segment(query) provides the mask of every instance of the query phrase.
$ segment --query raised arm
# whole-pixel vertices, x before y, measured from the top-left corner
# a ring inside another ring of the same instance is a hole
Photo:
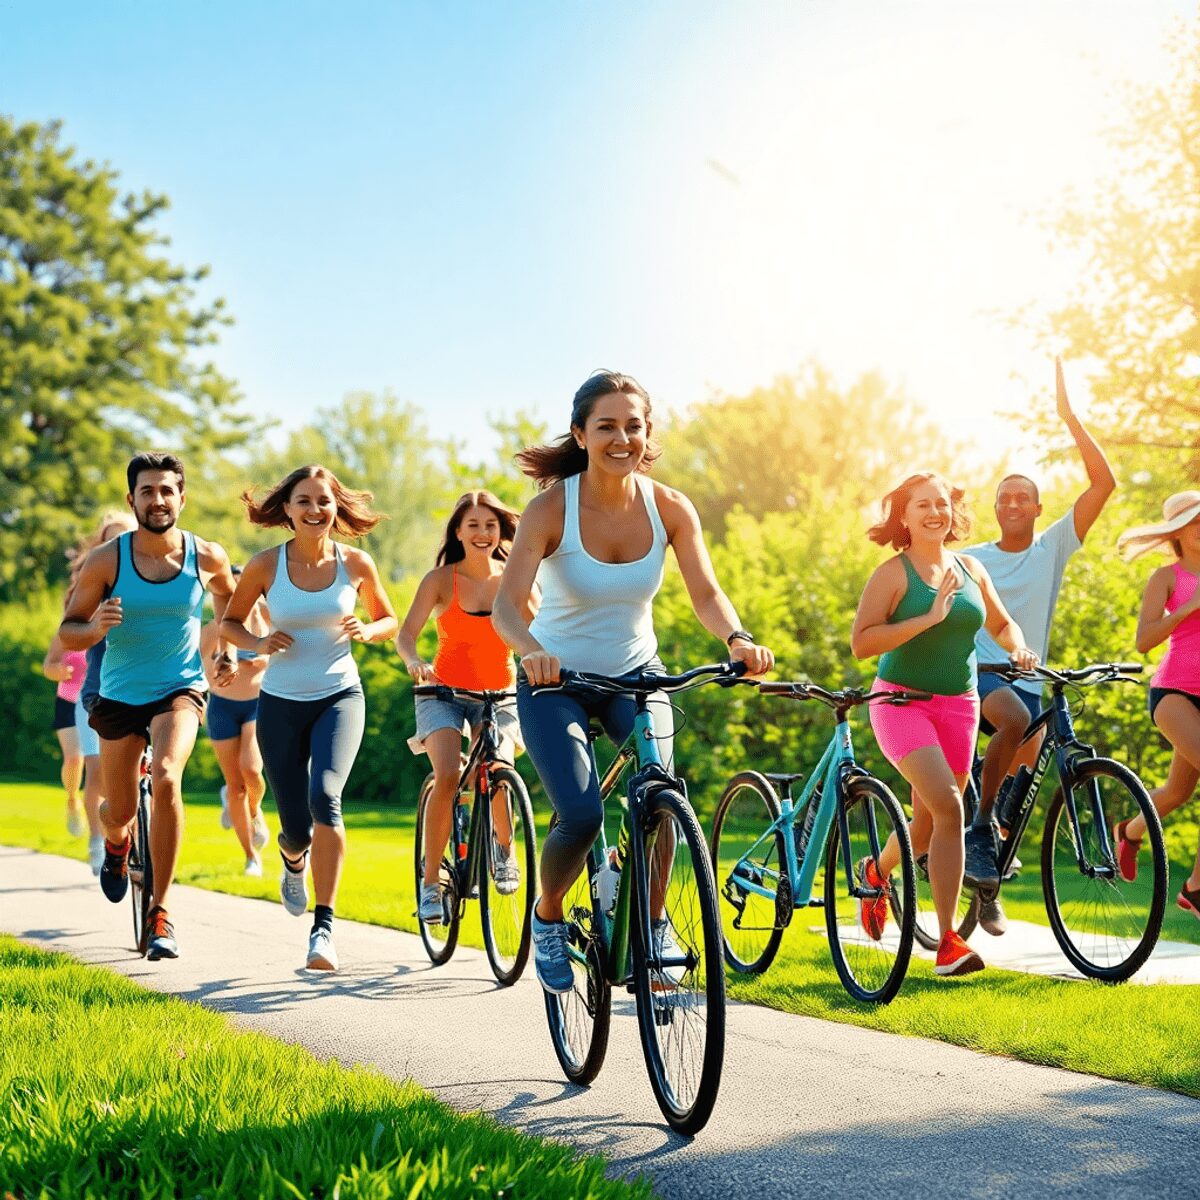
[[[118,543],[114,540],[92,550],[80,571],[70,595],[58,635],[64,648],[72,650],[86,650],[104,638],[108,630],[121,622],[121,604],[119,598],[104,599],[106,590],[112,586],[116,576]]]
[[[557,658],[547,653],[530,632],[532,598],[538,568],[561,533],[562,488],[540,494],[531,501],[520,521],[493,606],[492,623],[499,636],[518,654],[529,681],[534,684],[558,682],[561,664]]]
[[[397,620],[394,608],[383,584],[374,560],[366,551],[355,548],[347,551],[346,556],[351,568],[360,599],[370,618],[370,623],[363,625],[355,613],[343,618],[342,626],[348,636],[355,640],[366,642],[376,642],[390,640],[397,632]]]
[[[1071,433],[1088,476],[1089,486],[1077,499],[1073,508],[1075,532],[1081,542],[1085,539],[1117,485],[1112,469],[1102,449],[1074,412],[1069,401],[1060,358],[1056,358],[1056,394],[1057,412]]]
[[[431,664],[424,662],[418,652],[417,639],[428,621],[434,609],[442,600],[444,572],[440,568],[429,572],[424,576],[395,638],[396,649],[411,677],[418,683],[437,682]]]
[[[985,628],[1002,648],[1008,651],[1013,665],[1023,669],[1028,669],[1038,665],[1038,655],[1027,647],[1022,630],[1007,611],[982,563],[973,557],[965,556],[963,561],[980,588],[985,607]]]
[[[1169,615],[1165,610],[1173,583],[1173,570],[1168,566],[1158,568],[1151,576],[1144,593],[1136,633],[1136,647],[1139,653],[1145,654],[1166,640],[1180,623],[1200,608],[1200,587],[1192,597]]]

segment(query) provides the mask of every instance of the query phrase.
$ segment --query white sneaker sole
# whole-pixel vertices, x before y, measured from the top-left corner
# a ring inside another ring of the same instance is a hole
[[[943,977],[952,977],[969,974],[983,970],[985,964],[978,954],[972,952],[953,963],[944,965],[935,965],[934,970],[936,975]]]

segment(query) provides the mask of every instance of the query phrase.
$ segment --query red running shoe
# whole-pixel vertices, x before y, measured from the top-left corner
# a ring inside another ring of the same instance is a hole
[[[1200,889],[1189,889],[1185,883],[1177,897],[1177,906],[1181,909],[1189,912],[1198,919],[1200,919]]]
[[[857,875],[863,886],[872,889],[878,889],[879,895],[875,897],[864,897],[859,900],[860,923],[869,938],[875,941],[880,941],[887,922],[890,903],[890,891],[888,883],[880,877],[875,861],[867,856],[858,864]]]
[[[984,963],[980,956],[967,945],[955,930],[949,930],[942,937],[938,948],[934,973],[940,976],[955,976],[967,974],[984,969]]]
[[[1116,848],[1119,872],[1124,881],[1131,882],[1136,881],[1138,870],[1137,859],[1141,844],[1141,839],[1131,839],[1127,837],[1125,831],[1130,822],[1122,821],[1113,826],[1114,841]]]

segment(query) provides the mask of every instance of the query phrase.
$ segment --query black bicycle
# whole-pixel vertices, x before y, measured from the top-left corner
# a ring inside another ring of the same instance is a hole
[[[483,704],[481,730],[462,769],[453,801],[451,836],[438,873],[444,920],[439,924],[419,920],[421,938],[433,964],[442,965],[450,959],[458,942],[461,922],[468,899],[479,899],[484,947],[493,973],[500,984],[508,987],[519,978],[528,960],[537,863],[536,837],[532,807],[524,782],[513,766],[501,757],[496,706],[515,695],[506,691],[476,691],[436,685],[414,687],[414,695]],[[434,782],[432,772],[424,781],[419,798],[414,852],[416,893],[419,898],[425,871],[425,824]]]
[[[1007,680],[1036,679],[1050,685],[1050,702],[1028,726],[1022,742],[1046,732],[1033,769],[1023,766],[1001,786],[992,816],[1006,834],[1001,838],[997,863],[1001,886],[1016,875],[1018,848],[1029,824],[1041,785],[1053,760],[1059,780],[1047,811],[1041,849],[1041,883],[1050,928],[1068,961],[1085,976],[1112,983],[1129,979],[1147,960],[1161,931],[1168,886],[1168,867],[1161,822],[1145,788],[1134,772],[1115,760],[1099,755],[1076,737],[1067,691],[1080,698],[1085,687],[1114,682],[1134,682],[1144,669],[1137,663],[1097,663],[1073,671],[1039,667],[1026,671],[1003,663],[979,665],[980,673],[993,673]],[[1133,882],[1119,874],[1113,824],[1136,812],[1146,820],[1148,859]],[[918,860],[918,913],[914,932],[920,944],[931,950],[938,944],[929,901],[923,855]],[[957,932],[965,939],[975,931],[983,896],[979,889],[963,887]],[[978,774],[974,774],[964,797],[965,820],[970,824],[977,806]]]
[[[153,872],[150,848],[150,831],[152,796],[152,751],[148,742],[140,760],[137,809],[130,833],[131,844],[127,862],[129,890],[131,896],[136,949],[143,956],[147,954],[149,935],[149,917],[153,896]]]

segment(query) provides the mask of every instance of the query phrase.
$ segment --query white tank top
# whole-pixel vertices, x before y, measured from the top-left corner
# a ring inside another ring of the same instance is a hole
[[[341,619],[353,613],[357,602],[357,593],[344,564],[341,547],[335,543],[336,567],[335,579],[329,587],[313,593],[297,588],[290,579],[285,546],[279,546],[275,577],[266,595],[272,631],[281,630],[295,638],[290,647],[271,656],[261,684],[262,691],[279,698],[297,700],[319,700],[335,694],[359,682],[359,673],[351,652],[351,641],[340,629]]]
[[[655,502],[653,483],[643,475],[634,476],[652,527],[653,539],[649,552],[638,561],[613,564],[597,561],[582,546],[579,518],[579,474],[564,479],[564,529],[559,547],[540,564],[537,579],[543,593],[540,608],[530,627],[531,635],[567,668],[609,675],[625,674],[645,665],[657,652],[657,640],[653,626],[652,603],[662,583],[668,538]]]

